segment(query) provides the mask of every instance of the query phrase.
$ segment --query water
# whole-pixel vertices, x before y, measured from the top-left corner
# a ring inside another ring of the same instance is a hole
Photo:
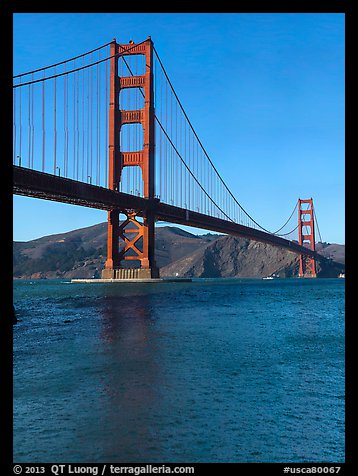
[[[188,462],[344,462],[344,279],[298,279],[276,280],[222,279],[183,283],[137,284],[73,284],[62,281],[37,281],[15,282],[14,299],[19,321],[14,327],[14,462]]]

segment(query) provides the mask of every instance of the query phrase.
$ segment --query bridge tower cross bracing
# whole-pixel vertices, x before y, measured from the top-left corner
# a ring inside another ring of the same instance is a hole
[[[311,250],[315,251],[315,238],[314,217],[313,198],[308,199],[298,199],[298,243],[303,246],[308,246]],[[300,254],[299,257],[299,277],[310,277],[315,278],[317,277],[316,266],[316,261],[314,258]]]
[[[118,44],[115,39],[111,42],[110,79],[109,135],[109,189],[118,190],[124,167],[133,166],[140,166],[143,185],[143,194],[145,198],[154,200],[155,180],[154,165],[155,167],[154,98],[153,75],[153,44],[150,37],[145,41],[141,43]],[[154,232],[155,216],[153,210],[149,207],[145,210],[123,209],[113,209],[108,212],[108,229],[107,258],[101,278],[108,279],[134,278],[147,279],[159,277],[159,272],[155,262],[155,236]],[[127,124],[141,124],[143,129],[143,149],[136,151],[126,151],[120,139],[122,126]],[[128,55],[145,55],[145,71],[143,75],[118,76],[118,62],[120,57]],[[144,93],[144,108],[135,110],[126,110],[120,109],[119,99],[121,90],[128,88],[140,88]],[[127,261],[139,262],[141,266],[134,268],[123,265]],[[119,221],[119,213],[125,214],[126,218],[121,225]],[[123,249],[119,251],[119,239],[123,239],[124,245]]]

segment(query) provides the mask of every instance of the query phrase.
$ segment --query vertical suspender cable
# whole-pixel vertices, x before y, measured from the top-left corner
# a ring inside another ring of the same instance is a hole
[[[99,75],[100,71],[99,64],[97,64],[97,159],[96,163],[97,163],[96,184],[99,185],[100,183],[100,93],[99,95],[100,88],[100,84]],[[100,50],[98,53],[98,61],[100,58]]]
[[[16,100],[17,90],[16,87],[13,91],[13,165],[16,165],[16,149],[17,145],[16,138],[17,140],[16,133]]]
[[[68,107],[67,98],[68,90],[67,92],[68,86],[68,80],[67,75],[64,75],[64,176],[67,177],[67,173],[68,153],[68,124],[67,126],[68,118]],[[66,63],[64,66],[65,72],[66,70]]]
[[[31,168],[35,167],[34,166],[34,137],[35,139],[34,130],[34,86],[33,85],[31,93],[32,98],[31,105],[31,115],[32,129],[31,133],[32,137],[32,142],[31,161]],[[32,81],[34,78],[34,73],[32,73]]]
[[[168,145],[166,140],[165,154],[164,161],[164,194],[165,198],[163,199],[167,202],[168,201],[167,190],[167,184],[168,180],[167,171],[167,151]],[[165,130],[167,130],[167,117],[168,113],[167,109],[168,99],[167,100],[168,95],[168,91],[167,82],[165,84]]]
[[[101,97],[102,77],[102,64],[99,68],[99,81],[98,85],[99,91],[99,103],[98,130],[98,159],[99,169],[98,184],[101,185],[101,139],[102,135],[101,132],[102,128],[101,113],[102,104]]]
[[[163,153],[164,155],[163,145],[162,141],[163,137],[162,131],[160,129],[156,129],[159,131],[160,137],[160,151],[159,149],[160,158],[160,199],[163,200],[163,168],[164,170],[163,163]],[[163,88],[163,84],[162,77],[160,77],[160,100],[159,102],[160,112],[161,122],[162,120],[162,108]]]
[[[75,143],[74,149],[75,153],[75,161],[76,165],[75,169],[75,173],[73,177],[74,179],[78,180],[78,175],[79,165],[78,161],[79,157],[78,150],[78,76],[79,72],[77,70],[74,74],[74,79],[73,77],[74,85],[74,93],[75,99],[74,97],[75,109],[74,122],[73,127],[75,131],[74,139]]]
[[[31,87],[32,87],[29,83],[28,88],[28,167],[30,167],[31,146]]]
[[[184,172],[184,207],[187,208],[187,170],[185,167]],[[184,153],[183,155],[185,161],[187,156],[186,137],[186,121],[184,121]]]
[[[76,180],[80,179],[79,178],[79,163],[80,159],[79,148],[79,79],[80,79],[79,75],[79,71],[78,71],[74,74],[76,74],[75,78],[76,84],[76,152],[77,156],[76,157]]]
[[[172,161],[173,153],[172,155],[173,150],[171,146],[170,148],[170,164],[169,162],[170,170],[170,177],[169,175],[170,181],[170,199],[172,206],[173,204],[173,166]],[[171,93],[170,96],[170,136],[173,141],[173,132],[172,127],[173,123],[172,100],[173,97]]]
[[[156,146],[155,151],[155,171],[156,177],[154,183],[154,192],[155,198],[158,194],[158,190],[157,183],[159,179],[158,168],[158,150]],[[154,56],[153,61],[154,59],[154,103],[156,102],[157,94],[157,62]],[[155,133],[155,143],[157,143],[157,136]],[[156,107],[156,103],[154,107],[155,109]]]
[[[84,170],[85,150],[85,146],[84,148],[85,140],[85,99],[84,101],[85,95],[85,78],[84,80],[85,75],[85,71],[83,68],[82,73],[82,126],[81,130],[82,134],[82,163],[82,168],[81,166],[82,173],[81,178],[82,176],[82,181],[84,181]],[[84,64],[84,57],[83,59],[83,66]]]
[[[86,137],[86,182],[90,181],[89,180],[89,175],[90,169],[89,171],[90,149],[89,144],[90,138],[90,100],[89,96],[90,92],[90,70],[88,67],[87,76],[86,95],[87,103],[86,132],[87,136]]]
[[[175,143],[177,149],[178,147],[178,111],[177,102],[175,102]],[[176,167],[175,168],[175,183],[174,181],[175,187],[175,205],[178,206],[179,200],[178,185],[177,187],[178,181],[178,179]],[[176,159],[175,162],[176,164]]]
[[[89,67],[90,73],[90,85],[89,83],[90,91],[90,126],[89,130],[90,136],[90,169],[89,173],[90,179],[90,183],[92,183],[93,177],[93,71],[92,66],[90,69]],[[92,62],[92,53],[91,55],[91,64]]]
[[[72,76],[73,87],[72,88],[73,93],[72,98],[73,119],[72,119],[73,141],[73,146],[72,144],[73,152],[73,168],[72,179],[75,179],[76,175],[77,165],[77,151],[76,130],[76,121],[77,111],[76,90],[76,74],[75,72]]]
[[[45,81],[43,81],[42,84],[42,172],[44,172],[45,166]],[[44,78],[45,76],[45,71],[44,73]]]
[[[188,126],[188,150],[187,161],[189,169],[190,171],[191,169],[191,156],[190,137],[190,129]],[[188,179],[188,209],[191,209],[191,181],[192,183],[191,178],[189,174]]]
[[[19,119],[20,123],[19,128],[19,166],[21,162],[22,148],[22,89],[20,86],[19,91]],[[20,77],[20,81],[21,83],[21,79]]]
[[[54,166],[53,171],[54,175],[56,175],[57,157],[57,99],[56,94],[57,96],[56,83],[56,76],[54,79]],[[54,74],[56,74],[56,65],[54,68]]]
[[[179,181],[180,201],[180,207],[182,207],[182,193],[183,179],[182,175],[183,169],[182,164],[179,160],[179,177],[180,183]],[[179,148],[181,155],[182,153],[182,114],[180,111],[179,122]]]
[[[73,92],[72,99],[73,119],[72,123],[73,135],[73,149],[72,168],[72,178],[74,179],[76,174],[76,170],[77,166],[76,161],[76,74],[75,72],[72,76],[73,88],[72,87]],[[73,69],[77,68],[76,67],[76,61],[74,61],[74,65]]]

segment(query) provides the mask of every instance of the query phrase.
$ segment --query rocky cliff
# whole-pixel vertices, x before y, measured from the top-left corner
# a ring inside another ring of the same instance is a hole
[[[260,243],[237,237],[211,234],[203,235],[194,235],[176,227],[157,227],[156,234],[156,258],[162,277],[176,276],[185,277],[262,277],[274,274],[284,277],[296,276],[298,272],[298,256],[293,253],[264,243]],[[62,278],[66,279],[99,277],[105,261],[107,223],[100,224],[66,233],[48,236],[27,242],[14,242],[13,267],[15,278],[29,279],[46,278]],[[344,270],[344,245],[323,243],[317,245],[317,249],[327,258],[335,259],[335,263],[327,261],[318,266],[319,276],[336,276]]]

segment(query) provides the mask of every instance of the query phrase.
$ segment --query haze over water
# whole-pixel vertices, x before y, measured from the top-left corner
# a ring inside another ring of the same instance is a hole
[[[135,284],[77,284],[60,281],[15,281],[14,286],[14,301],[19,321],[14,327],[14,462],[278,462],[344,462],[344,279],[279,279],[270,281],[250,279],[219,279],[185,283]]]

